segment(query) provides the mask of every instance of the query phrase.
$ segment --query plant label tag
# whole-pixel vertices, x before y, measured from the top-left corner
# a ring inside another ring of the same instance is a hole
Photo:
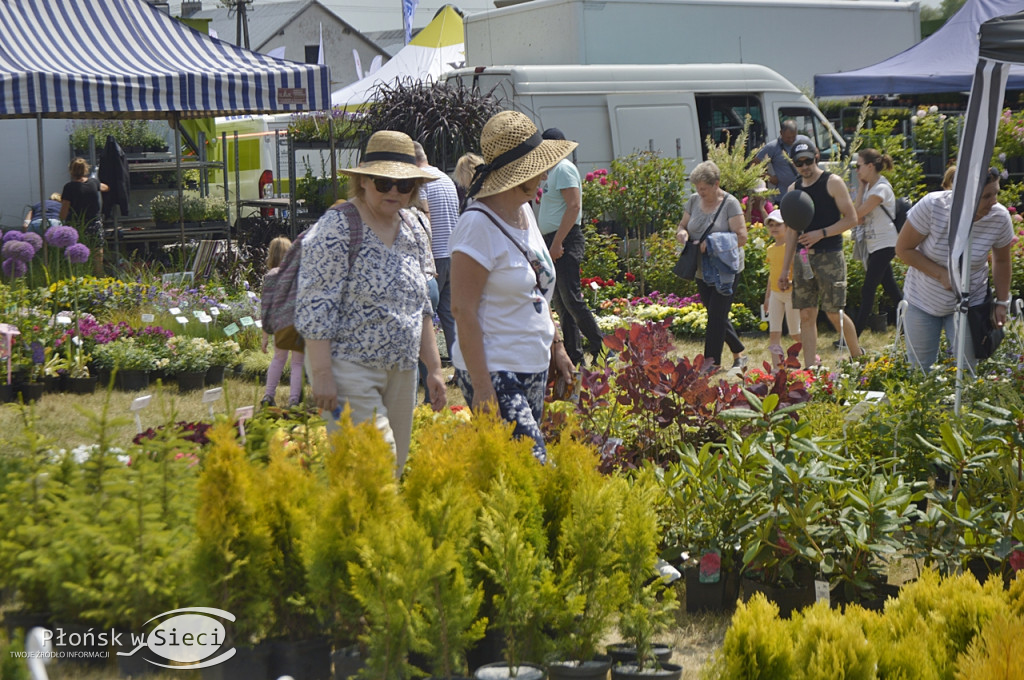
[[[136,412],[146,407],[150,404],[153,395],[145,395],[136,398],[132,401],[129,408],[132,412]]]
[[[71,324],[72,320],[70,317],[57,315],[56,319],[57,323],[62,325],[66,325]]]
[[[248,316],[242,317],[239,321],[243,327],[248,327],[254,325],[254,321],[252,317]]]
[[[250,299],[254,300],[258,298],[258,296],[252,291],[248,291],[247,294],[249,298]]]
[[[589,285],[592,289],[596,291],[600,289],[599,285],[596,281],[592,281]]]
[[[199,316],[199,321],[205,324],[208,324],[213,321],[213,317],[210,316],[204,312]]]
[[[815,602],[823,601],[830,606],[830,590],[829,583],[830,582],[816,579],[814,582],[815,596]]]
[[[203,310],[193,310],[193,316],[198,319],[201,319],[202,317],[205,313]]]
[[[20,335],[18,328],[10,324],[0,323],[0,334],[7,336],[11,336]]]
[[[714,583],[718,583],[721,579],[721,553],[717,548],[703,552],[699,564],[699,582],[707,584]]]
[[[224,329],[225,334],[229,337],[239,332],[240,329],[236,323],[232,323],[227,326]]]
[[[176,307],[172,307],[167,311],[171,314],[176,316],[180,314],[181,312],[180,308]]]
[[[223,387],[217,387],[204,391],[202,398],[202,403],[209,403],[214,402],[222,398],[223,394]]]
[[[262,329],[262,322],[260,319],[256,319],[258,320],[255,320],[254,325],[258,328]]]
[[[154,314],[145,313],[141,315],[141,321],[144,323],[150,323],[154,322],[155,318]]]
[[[246,438],[244,426],[245,421],[253,417],[254,411],[254,406],[248,406],[236,408],[235,415],[238,422],[239,435],[242,443],[244,444]]]
[[[220,315],[220,309],[217,307],[211,307],[209,311],[209,314],[214,317],[216,317]]]
[[[183,315],[179,315],[175,317],[177,318],[176,319],[179,323],[183,325],[187,325],[188,321],[189,321],[187,317]]]
[[[77,336],[73,336],[71,340],[73,344],[77,346],[81,346],[82,345],[82,341],[80,337],[76,335]]]
[[[611,437],[602,445],[600,453],[603,458],[607,458],[613,456],[618,448],[623,442],[621,438]]]

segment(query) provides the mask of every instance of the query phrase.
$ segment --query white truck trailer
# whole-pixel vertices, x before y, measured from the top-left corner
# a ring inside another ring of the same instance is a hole
[[[742,129],[746,114],[753,120],[747,144],[753,149],[778,136],[782,119],[794,119],[800,132],[815,140],[825,162],[844,142],[814,104],[795,86],[767,67],[747,64],[670,65],[500,66],[457,69],[445,75],[446,80],[492,93],[508,106],[529,116],[541,130],[555,126],[579,144],[574,161],[584,171],[608,166],[612,159],[640,150],[658,151],[662,156],[683,158],[690,170],[706,156],[706,137],[720,143],[730,136],[734,139]]]
[[[464,19],[466,66],[489,65],[746,63],[766,65],[810,94],[815,74],[846,71],[873,64],[900,52],[920,41],[919,2],[862,0],[533,0],[520,4],[472,14]]]

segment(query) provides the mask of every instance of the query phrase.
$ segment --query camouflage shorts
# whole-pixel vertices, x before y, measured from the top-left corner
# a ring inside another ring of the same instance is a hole
[[[845,258],[843,251],[821,253],[809,254],[808,258],[813,277],[809,279],[804,278],[801,260],[802,256],[799,252],[794,256],[792,306],[797,309],[818,308],[826,312],[837,312],[846,306],[847,272]]]

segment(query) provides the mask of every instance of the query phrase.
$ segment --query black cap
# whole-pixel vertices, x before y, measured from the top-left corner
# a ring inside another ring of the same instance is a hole
[[[806,157],[815,158],[817,154],[817,149],[813,143],[804,142],[800,142],[793,147],[791,158],[795,160],[802,157]]]
[[[552,140],[565,141],[566,139],[565,135],[560,129],[552,127],[545,130],[542,134],[542,138],[546,140]]]

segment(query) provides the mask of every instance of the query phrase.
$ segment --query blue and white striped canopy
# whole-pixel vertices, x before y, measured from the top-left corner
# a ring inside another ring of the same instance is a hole
[[[179,117],[183,118],[233,114],[319,110],[331,108],[328,67],[286,61],[255,53],[197,32],[139,0],[0,0],[0,117],[100,117],[107,116],[148,118]]]

